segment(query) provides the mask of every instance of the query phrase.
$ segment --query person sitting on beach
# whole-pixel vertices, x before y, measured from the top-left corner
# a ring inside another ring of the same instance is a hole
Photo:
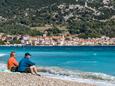
[[[18,67],[18,62],[16,61],[15,52],[11,52],[10,55],[9,60],[8,58],[7,66],[10,71],[15,72],[17,71]]]
[[[18,72],[25,73],[30,73],[40,75],[38,74],[37,73],[38,69],[37,68],[35,65],[35,63],[31,62],[30,59],[31,55],[29,53],[25,53],[25,57],[19,62]]]

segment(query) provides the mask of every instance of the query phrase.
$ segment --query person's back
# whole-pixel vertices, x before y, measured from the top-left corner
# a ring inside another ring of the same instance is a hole
[[[19,72],[25,72],[26,68],[30,68],[28,67],[35,65],[34,63],[29,60],[29,58],[25,58],[25,57],[20,61],[18,69]]]
[[[7,66],[9,70],[14,72],[14,70],[15,72],[18,66],[18,62],[16,60],[15,56],[15,52],[11,52],[10,57],[8,60],[7,65]]]

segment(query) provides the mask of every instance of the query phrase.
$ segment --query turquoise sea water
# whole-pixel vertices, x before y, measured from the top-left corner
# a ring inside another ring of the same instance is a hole
[[[15,51],[16,53],[17,60],[20,61],[20,59],[24,57],[24,53],[28,52],[31,53],[32,57],[31,60],[36,63],[36,65],[41,67],[48,68],[50,71],[50,67],[53,72],[52,73],[56,74],[56,73],[61,75],[61,74],[69,76],[70,75],[71,77],[73,73],[74,78],[76,73],[76,76],[81,76],[86,79],[88,78],[92,79],[93,78],[101,80],[105,79],[108,77],[110,78],[110,80],[114,81],[115,71],[115,46],[68,46],[58,47],[60,46],[54,47],[49,47],[45,46],[37,47],[32,46],[16,47],[2,47],[4,46],[0,47],[0,62],[6,65],[9,54],[11,51]],[[108,76],[105,78],[103,74],[109,75],[111,76]],[[101,73],[102,77],[99,77]],[[81,75],[79,75],[80,72]],[[72,72],[67,72],[70,71]],[[115,85],[111,85],[114,86],[115,86]],[[62,71],[63,69],[63,73]],[[112,76],[112,80],[111,78]],[[79,73],[78,72],[79,70]],[[82,72],[84,73],[81,73]]]

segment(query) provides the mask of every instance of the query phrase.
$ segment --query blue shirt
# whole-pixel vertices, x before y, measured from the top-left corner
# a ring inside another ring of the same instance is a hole
[[[32,62],[28,59],[30,58],[24,58],[20,61],[18,69],[19,72],[24,72],[26,69],[27,68],[36,64]]]

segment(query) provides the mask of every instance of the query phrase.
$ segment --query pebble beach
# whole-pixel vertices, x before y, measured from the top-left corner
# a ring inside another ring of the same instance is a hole
[[[69,81],[59,79],[49,78],[44,76],[40,76],[29,74],[27,74],[23,73],[25,74],[15,73],[7,73],[1,72],[0,75],[0,86],[94,86],[96,85],[84,84],[86,83],[81,83]]]

